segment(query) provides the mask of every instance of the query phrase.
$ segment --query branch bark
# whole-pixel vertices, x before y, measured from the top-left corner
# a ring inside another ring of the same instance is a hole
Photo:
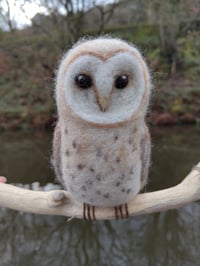
[[[47,192],[38,191],[34,191],[16,187],[12,185],[0,183],[0,206],[20,211],[40,214],[65,216],[73,218],[83,218],[83,205],[71,199],[69,193],[63,190],[55,190]],[[181,183],[173,187],[154,192],[146,193],[137,195],[128,203],[129,215],[132,216],[159,212],[171,209],[176,209],[194,201],[200,200],[200,161]],[[115,218],[115,213],[114,208],[101,208],[95,207],[95,216],[97,220],[107,219],[107,220]]]

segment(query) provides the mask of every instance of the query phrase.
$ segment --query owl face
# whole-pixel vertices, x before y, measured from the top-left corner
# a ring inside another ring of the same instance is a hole
[[[146,65],[138,51],[133,47],[122,41],[110,39],[98,39],[84,43],[74,47],[63,60],[58,75],[62,81],[58,86],[63,103],[77,117],[92,124],[101,125],[112,125],[124,123],[134,117],[137,119],[142,115],[144,116],[149,96],[150,84],[149,77]]]

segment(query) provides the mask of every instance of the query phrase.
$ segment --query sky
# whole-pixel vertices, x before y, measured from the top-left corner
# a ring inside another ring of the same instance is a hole
[[[17,25],[18,28],[22,28],[26,25],[30,25],[31,23],[31,18],[32,18],[38,13],[46,13],[46,12],[45,8],[41,7],[38,4],[37,6],[37,1],[34,1],[34,3],[30,3],[26,2],[23,7],[23,9],[25,12],[26,13],[22,12],[22,11],[20,7],[20,0],[15,1],[13,0],[9,1],[8,0],[10,7],[11,13],[11,17],[16,21]],[[3,10],[7,11],[7,5],[5,0],[1,2],[1,6]]]
[[[32,18],[36,15],[34,14],[40,13],[47,14],[47,12],[45,8],[44,7],[40,7],[37,3],[38,1],[36,0],[31,3],[26,2],[23,7],[25,14],[24,13],[20,8],[20,0],[8,0],[10,6],[11,12],[11,16],[13,17],[17,24],[17,28],[22,28],[26,25],[30,25],[31,23],[31,18]],[[5,10],[7,10],[6,0],[2,0],[1,3],[1,7]],[[97,0],[98,3],[108,3],[114,1],[112,0]]]
[[[22,13],[24,12],[20,12],[20,20],[21,24],[31,24],[31,21],[30,20],[36,15],[34,14],[41,13],[46,13],[46,12],[45,8],[41,7],[35,3],[26,3],[24,7],[25,12],[26,16]],[[18,11],[19,13],[20,9],[18,6]]]

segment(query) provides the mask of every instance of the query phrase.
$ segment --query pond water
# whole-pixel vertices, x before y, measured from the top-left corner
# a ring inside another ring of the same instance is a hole
[[[54,266],[71,265],[89,265],[122,266],[126,265],[147,266],[167,265],[195,266],[199,265],[200,243],[200,202],[195,202],[180,209],[149,215],[133,217],[127,220],[115,221],[99,221],[92,223],[74,219],[68,223],[66,217],[58,217],[27,214],[0,208],[0,266],[50,265]],[[166,188],[179,183],[187,174],[193,165],[200,161],[200,129],[193,127],[177,127],[173,128],[155,128],[151,130],[153,143],[152,164],[150,174],[150,181],[146,190],[151,191]],[[38,181],[43,185],[48,182],[54,182],[53,173],[50,166],[51,142],[52,134],[37,132],[26,134],[21,132],[5,133],[0,133],[0,174],[8,177],[9,183],[29,183]]]

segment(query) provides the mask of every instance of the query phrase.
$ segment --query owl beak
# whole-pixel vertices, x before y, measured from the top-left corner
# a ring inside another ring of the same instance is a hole
[[[109,102],[109,97],[105,97],[105,96],[98,95],[98,97],[97,101],[101,111],[104,112],[107,110]]]

